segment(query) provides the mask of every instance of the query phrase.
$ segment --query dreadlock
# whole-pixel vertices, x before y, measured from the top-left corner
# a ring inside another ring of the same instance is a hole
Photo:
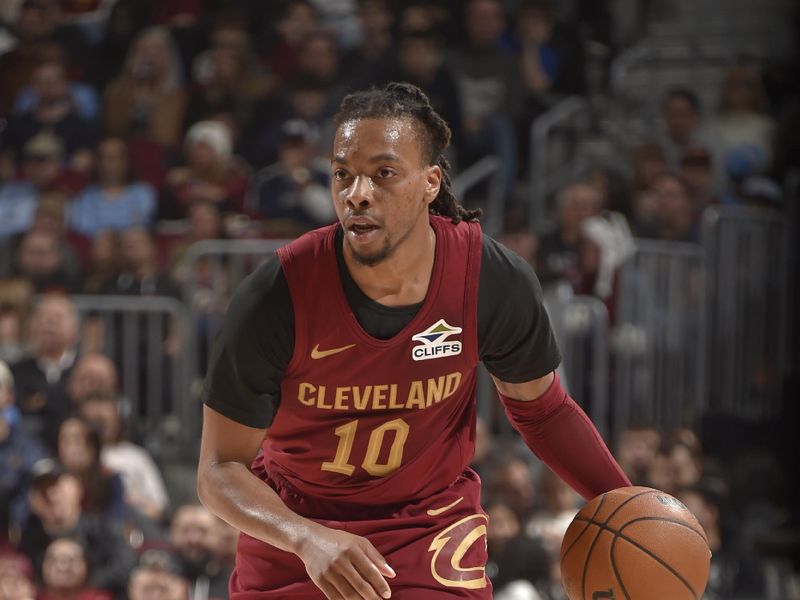
[[[462,220],[477,221],[483,212],[479,209],[469,210],[460,205],[453,194],[450,173],[450,165],[443,153],[449,144],[451,137],[451,132],[446,122],[435,111],[423,91],[412,84],[393,82],[388,84],[382,89],[375,88],[350,94],[343,99],[339,111],[335,117],[335,124],[337,128],[348,121],[370,118],[411,118],[417,123],[416,128],[424,144],[423,151],[429,165],[438,165],[442,172],[442,180],[438,194],[429,206],[429,213],[450,218],[455,225]]]

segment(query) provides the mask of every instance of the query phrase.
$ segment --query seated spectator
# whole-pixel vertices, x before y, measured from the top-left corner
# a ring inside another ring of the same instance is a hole
[[[282,228],[276,224],[282,222],[285,233],[290,235],[331,223],[336,217],[328,189],[330,167],[317,157],[317,136],[308,123],[294,118],[283,125],[283,135],[279,153],[279,162],[262,170],[258,173],[254,187],[258,212],[262,217],[271,220],[270,231]]]
[[[277,19],[276,24],[276,39],[266,58],[266,62],[272,72],[285,82],[291,81],[297,71],[299,62],[301,45],[308,35],[318,27],[319,15],[313,4],[307,0],[290,0],[284,4],[283,9]]]
[[[108,230],[104,230],[96,233],[92,240],[90,267],[84,278],[83,292],[89,294],[95,294],[99,292],[101,286],[105,281],[114,279],[118,276],[120,268],[120,244],[118,232]]]
[[[578,266],[581,225],[588,218],[596,214],[599,208],[600,197],[595,188],[588,183],[577,182],[568,185],[559,192],[556,202],[557,216],[557,226],[555,230],[542,236],[537,257],[537,275],[543,285],[560,281],[566,281],[575,286],[580,283],[581,277]]]
[[[120,235],[122,254],[122,260],[121,271],[118,277],[106,281],[101,287],[100,293],[143,296],[152,295],[163,295],[179,298],[179,290],[170,277],[159,266],[154,239],[148,231],[140,228],[133,228],[122,231]]]
[[[346,89],[344,85],[340,84],[340,53],[336,36],[332,33],[322,30],[315,30],[306,37],[301,46],[296,77],[305,77],[317,80],[329,88],[330,101],[337,105],[345,95]]]
[[[30,560],[24,555],[8,547],[0,548],[0,599],[5,600],[33,600],[36,595],[36,587],[34,581],[34,570]]]
[[[564,536],[568,527],[577,513],[581,502],[580,496],[548,468],[543,468],[540,474],[538,489],[543,505],[525,524],[525,532],[529,537],[539,540],[551,556],[557,556]]]
[[[74,408],[80,408],[87,399],[99,394],[116,394],[118,390],[118,378],[116,366],[107,356],[99,353],[83,354],[76,360],[66,385],[66,390]]]
[[[680,160],[680,175],[687,187],[691,196],[692,202],[697,211],[698,220],[707,207],[721,202],[715,191],[715,170],[711,153],[707,148],[700,146],[687,148]]]
[[[512,120],[519,115],[521,103],[520,79],[515,58],[499,45],[505,26],[505,17],[501,0],[470,0],[465,6],[466,44],[451,55],[450,64],[460,91],[463,110],[463,139],[462,148],[456,148],[463,163],[465,157],[472,161],[487,154],[495,155],[501,159],[504,197],[510,199],[516,185],[517,167],[517,146]]]
[[[189,583],[183,573],[180,561],[175,552],[167,548],[149,547],[141,551],[137,566],[131,574],[128,586],[128,600],[186,600],[189,596]]]
[[[106,138],[99,143],[97,151],[95,180],[76,197],[70,208],[70,228],[91,238],[102,230],[119,230],[133,227],[150,225],[156,213],[156,194],[152,187],[145,183],[135,181],[129,161],[128,150],[125,141],[120,138]]]
[[[33,289],[29,282],[21,278],[13,279],[0,279],[0,360],[10,364],[14,363],[21,359],[26,349],[25,331],[27,331],[28,315],[33,296]]]
[[[12,274],[28,279],[33,285],[37,293],[60,292],[76,293],[80,288],[80,279],[78,269],[72,269],[67,263],[67,245],[56,233],[40,228],[31,228],[20,240],[16,256],[16,264]]]
[[[497,466],[494,470],[488,482],[487,493],[498,496],[504,500],[522,522],[531,516],[536,504],[536,489],[531,467],[524,459],[510,452],[506,458],[497,461]]]
[[[90,574],[85,549],[79,540],[73,537],[65,536],[54,539],[48,546],[44,554],[41,572],[42,589],[36,600],[112,600],[113,596],[107,591],[102,591],[87,586]]]
[[[91,85],[78,81],[70,81],[68,85],[70,100],[75,109],[78,116],[86,121],[94,123],[98,118],[100,113],[100,101],[97,93]],[[40,97],[35,87],[29,85],[20,90],[15,99],[13,111],[16,114],[23,114],[32,111],[38,103]]]
[[[703,122],[700,100],[696,93],[688,88],[675,88],[667,92],[661,104],[660,111],[660,126],[661,132],[658,139],[659,146],[664,150],[667,163],[670,169],[676,170],[680,165],[680,161],[690,148],[707,147],[712,143],[710,132]]]
[[[125,439],[123,423],[118,403],[113,395],[105,393],[91,395],[80,404],[81,414],[99,430],[102,442],[101,461],[107,469],[120,474],[124,486],[126,503],[153,521],[160,521],[168,508],[169,500],[161,473],[153,460],[145,449]]]
[[[95,142],[95,135],[91,123],[80,116],[72,102],[64,66],[56,62],[44,62],[34,71],[32,85],[37,97],[37,101],[28,112],[12,115],[8,121],[7,129],[4,133],[3,151],[12,153],[18,160],[26,143],[36,135],[46,130],[56,137],[63,144],[67,162],[76,172],[87,173],[92,166],[92,152]]]
[[[91,515],[84,513],[81,507],[83,489],[79,479],[64,472],[63,467],[51,459],[44,459],[34,464],[29,499],[31,513],[23,530],[19,547],[33,562],[37,569],[41,569],[46,549],[53,540],[65,536],[75,536],[85,547],[90,576],[88,582],[92,587],[117,593],[124,590],[134,559],[132,551],[120,526],[102,515]]]
[[[21,415],[15,404],[13,374],[5,363],[0,362],[0,493],[9,498],[10,522],[12,527],[19,528],[24,522],[28,515],[27,496],[30,472],[34,464],[39,460],[47,456],[47,452],[40,441],[23,430],[20,423]],[[0,532],[0,543],[3,537]]]
[[[65,387],[75,361],[78,338],[78,317],[76,309],[68,297],[61,295],[49,295],[41,299],[34,309],[31,322],[32,355],[12,365],[15,384],[17,402],[22,414],[22,422],[25,429],[54,447],[57,428],[71,409]]]
[[[28,230],[33,223],[35,212],[43,195],[55,193],[65,197],[70,194],[70,188],[77,185],[77,181],[62,169],[63,145],[61,141],[50,133],[45,132],[32,137],[23,147],[22,158],[21,179],[0,183],[0,240]]]
[[[657,201],[653,189],[656,180],[663,175],[668,172],[668,165],[663,149],[655,143],[645,143],[634,148],[632,154],[633,183],[632,188],[633,220],[630,225],[636,228],[649,226],[655,218],[656,206]]]
[[[655,428],[647,426],[639,427],[628,427],[621,434],[614,455],[630,480],[635,485],[645,485],[649,468],[655,457],[661,445],[661,435]]]
[[[775,121],[767,112],[767,100],[762,81],[758,72],[748,66],[737,66],[730,69],[726,75],[720,95],[720,108],[713,125],[714,141],[714,154],[721,157],[721,162],[726,163],[738,152],[744,151],[756,154],[764,171],[768,168],[772,158],[772,147],[775,135]]]
[[[229,128],[219,121],[201,121],[192,126],[186,134],[184,145],[186,166],[176,167],[168,171],[166,194],[169,206],[163,207],[170,217],[184,217],[189,204],[198,201],[213,202],[219,206],[221,211],[240,213],[244,212],[244,199],[247,187],[247,177],[243,166],[233,154],[232,138]]]
[[[183,570],[190,582],[190,597],[201,590],[206,590],[207,598],[226,598],[230,570],[220,563],[214,553],[214,539],[216,532],[216,517],[200,504],[182,505],[176,512],[171,523],[169,539],[177,551],[183,564]]]
[[[697,218],[697,208],[693,203],[687,185],[678,177],[671,174],[664,174],[657,178],[653,185],[653,191],[655,203],[653,218],[649,225],[641,226],[637,232],[640,237],[662,240],[692,242],[698,242],[699,234]]]
[[[123,483],[118,474],[103,466],[100,459],[101,447],[100,431],[82,417],[72,416],[63,421],[59,429],[57,447],[57,458],[67,471],[81,482],[83,488],[82,509],[86,514],[97,514],[121,521],[126,517],[128,511],[125,503]]]
[[[409,82],[421,88],[429,98],[432,106],[450,126],[453,148],[462,147],[462,113],[461,100],[455,78],[444,62],[444,38],[431,28],[404,32],[399,41],[396,74],[395,79]]]
[[[211,202],[198,201],[191,204],[188,209],[188,217],[189,229],[185,236],[171,248],[169,263],[171,271],[177,282],[185,282],[188,275],[182,268],[181,263],[186,251],[192,244],[206,240],[224,239],[226,237],[223,223],[218,206]]]
[[[179,143],[183,123],[186,100],[182,85],[182,75],[178,53],[169,30],[162,27],[152,27],[139,33],[131,45],[121,73],[106,87],[103,102],[103,110],[105,129],[110,135],[123,137],[140,136],[163,146],[172,147]]]
[[[389,82],[387,75],[391,70],[393,63],[392,49],[393,51],[392,29],[394,21],[394,12],[390,0],[358,0],[358,19],[361,31],[361,37],[359,45],[345,54],[342,59],[342,64],[347,65],[347,72],[343,73],[348,91],[366,88],[372,85],[378,85]]]

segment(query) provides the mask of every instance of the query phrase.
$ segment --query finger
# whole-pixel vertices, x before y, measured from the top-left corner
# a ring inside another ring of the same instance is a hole
[[[326,576],[328,581],[329,581],[344,600],[357,600],[362,597],[343,576],[335,572],[329,571]]]
[[[369,558],[366,554],[357,554],[353,559],[353,565],[363,579],[365,579],[382,598],[389,598],[391,595],[390,587],[374,561]],[[382,556],[379,560],[385,565]]]
[[[376,549],[369,540],[364,539],[363,549],[367,557],[379,570],[382,574],[391,578],[397,577],[394,571],[389,565],[385,558]]]
[[[363,600],[382,600],[375,588],[356,568],[352,563],[349,563],[342,568],[340,572],[360,596]],[[376,573],[378,571],[373,565],[373,569]]]
[[[331,584],[324,580],[320,580],[319,582],[315,582],[316,586],[321,590],[328,600],[344,600],[342,596],[335,587]]]

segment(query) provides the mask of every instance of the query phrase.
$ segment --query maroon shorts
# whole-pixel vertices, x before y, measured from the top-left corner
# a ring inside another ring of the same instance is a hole
[[[313,518],[317,523],[368,538],[398,575],[393,579],[386,579],[392,590],[392,600],[462,599],[485,600],[492,598],[492,589],[484,569],[487,560],[486,543],[487,516],[480,506],[480,480],[474,471],[468,469],[453,484],[438,494],[397,509],[386,516],[353,520],[333,520]],[[230,600],[260,600],[275,599],[300,600],[324,600],[325,596],[309,578],[303,564],[296,555],[282,551],[242,533],[239,542],[235,569],[230,580]],[[300,498],[285,481],[272,477],[267,481],[290,508],[303,515],[326,514],[326,502]]]

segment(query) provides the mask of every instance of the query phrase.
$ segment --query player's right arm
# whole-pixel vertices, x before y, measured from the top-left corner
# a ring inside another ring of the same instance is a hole
[[[290,295],[279,261],[276,256],[264,264],[241,284],[232,301],[220,334],[214,345],[203,391],[204,417],[198,473],[198,493],[201,500],[210,510],[238,529],[255,538],[300,557],[313,582],[332,600],[377,599],[390,592],[384,576],[394,576],[385,561],[368,540],[337,530],[327,528],[291,511],[273,490],[249,470],[280,403],[280,383],[293,351],[294,318]]]
[[[298,556],[302,560],[311,579],[330,600],[377,600],[390,597],[390,589],[383,575],[392,577],[394,573],[380,554],[367,539],[346,532],[325,527],[290,510],[273,490],[250,471],[248,467],[261,445],[266,430],[241,425],[205,405],[198,475],[198,494],[202,502],[213,512],[236,528],[257,539]]]

